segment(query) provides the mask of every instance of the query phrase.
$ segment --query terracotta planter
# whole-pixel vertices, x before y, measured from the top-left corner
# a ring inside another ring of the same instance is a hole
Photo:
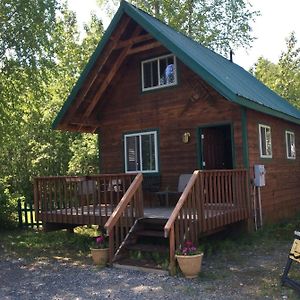
[[[176,255],[176,258],[178,262],[180,268],[182,272],[186,278],[196,278],[201,270],[202,263],[203,253],[198,254],[189,256],[181,255]]]
[[[94,264],[101,266],[106,266],[107,262],[108,262],[109,250],[110,249],[107,248],[103,249],[91,249],[91,253]]]

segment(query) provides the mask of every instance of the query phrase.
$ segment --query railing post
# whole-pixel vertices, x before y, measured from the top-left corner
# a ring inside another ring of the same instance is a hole
[[[109,240],[109,265],[112,266],[114,253],[114,229],[112,229],[112,230],[108,232]]]
[[[169,234],[169,256],[170,260],[169,269],[170,275],[174,276],[176,273],[176,269],[175,252],[175,236],[174,227],[174,223],[173,223],[170,229]]]

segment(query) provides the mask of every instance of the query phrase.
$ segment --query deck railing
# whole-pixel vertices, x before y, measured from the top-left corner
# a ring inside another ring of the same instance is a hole
[[[106,228],[109,238],[109,261],[111,265],[114,258],[118,252],[118,251],[136,220],[140,219],[144,216],[143,199],[142,184],[143,176],[140,172],[135,178],[131,185],[123,196],[121,200],[104,226]]]
[[[131,184],[134,179],[136,174],[106,174],[104,175],[80,176],[62,176],[38,177],[34,178],[34,202],[37,219],[45,223],[50,223],[85,224],[97,224],[103,226]]]
[[[247,170],[237,170],[195,171],[182,194],[164,228],[165,232],[165,237],[169,236],[170,250],[170,271],[174,270],[175,264],[175,249],[182,247],[185,241],[190,240],[197,245],[200,236],[204,233],[224,226],[231,223],[246,219],[250,216],[249,187],[248,175]]]

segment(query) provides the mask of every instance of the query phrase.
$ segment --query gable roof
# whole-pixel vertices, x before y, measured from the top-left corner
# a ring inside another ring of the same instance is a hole
[[[178,32],[162,22],[130,4],[124,1],[122,1],[118,10],[91,58],[80,77],[53,123],[52,127],[56,129],[70,107],[97,59],[101,54],[110,37],[124,14],[130,17],[165,47],[174,54],[187,66],[206,81],[211,86],[228,100],[245,107],[287,120],[295,123],[300,124],[300,111],[284,99],[268,88],[248,72],[236,64]]]

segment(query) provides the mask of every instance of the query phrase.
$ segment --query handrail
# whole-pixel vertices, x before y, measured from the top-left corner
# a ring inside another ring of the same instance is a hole
[[[113,173],[109,174],[105,173],[106,174],[101,174],[83,175],[76,175],[58,176],[39,176],[33,177],[34,180],[47,179],[54,179],[52,180],[61,179],[66,179],[73,178],[78,179],[82,178],[84,179],[88,178],[89,179],[101,177],[101,178],[112,177],[116,177],[120,176],[125,177],[130,177],[134,175],[137,175],[137,173]]]
[[[199,170],[195,170],[183,192],[176,205],[164,228],[164,232],[165,238],[167,238],[171,229],[171,228],[174,224],[175,220],[176,220],[181,209],[186,201],[191,190],[195,183],[200,172]]]
[[[136,221],[144,216],[143,205],[143,201],[142,186],[143,176],[140,172],[135,178],[126,192],[123,196],[104,226],[107,232],[109,239],[109,263],[112,264],[114,259],[118,254],[122,248],[129,233],[132,227]]]
[[[143,179],[143,177],[142,173],[139,173],[135,178],[134,180],[123,196],[115,209],[107,221],[104,226],[107,231],[110,232],[115,225],[122,214],[125,210],[127,206],[138,189]]]

